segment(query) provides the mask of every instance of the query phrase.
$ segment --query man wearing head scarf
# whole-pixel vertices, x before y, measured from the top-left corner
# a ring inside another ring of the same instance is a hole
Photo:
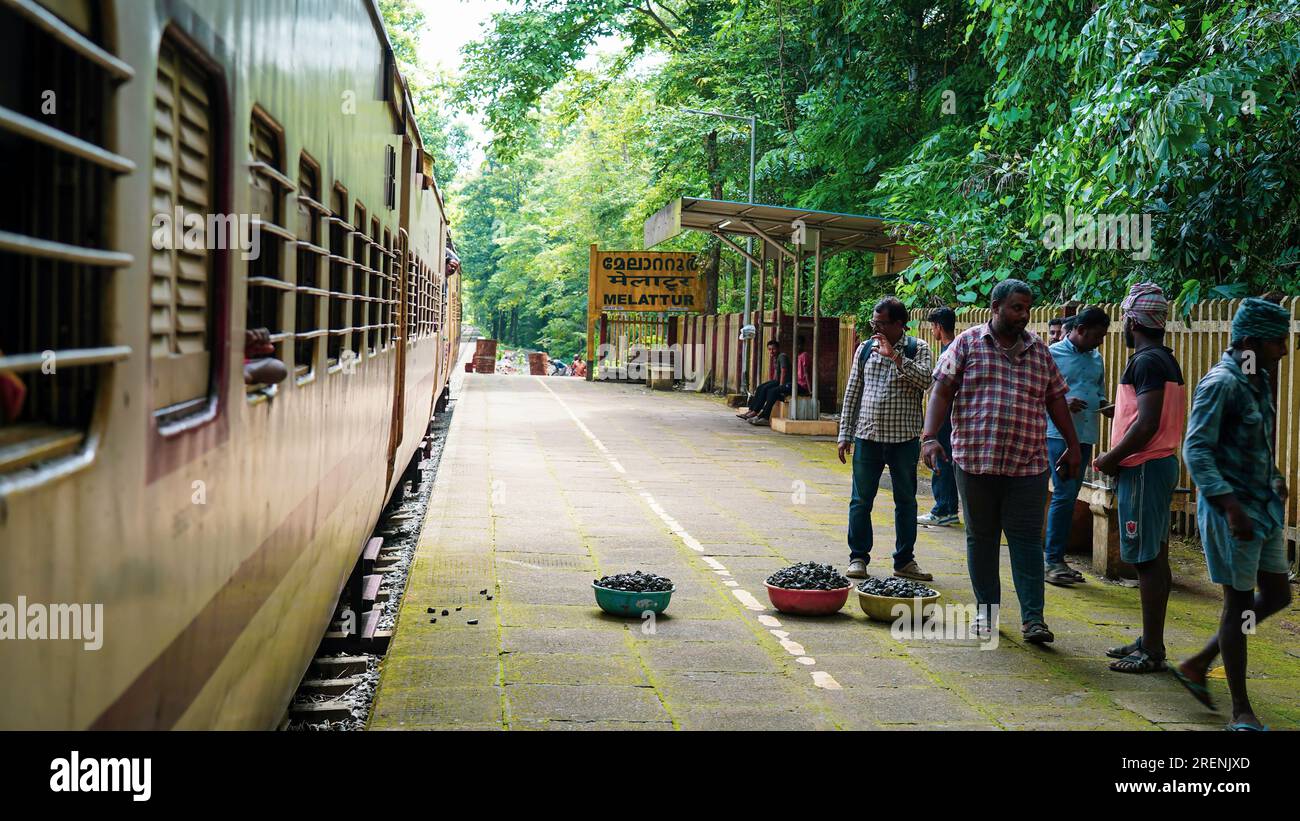
[[[1221,652],[1232,703],[1232,730],[1265,730],[1253,711],[1246,690],[1247,629],[1290,604],[1284,531],[1284,508],[1287,490],[1274,455],[1276,420],[1273,381],[1278,363],[1286,356],[1291,319],[1287,309],[1263,299],[1249,298],[1244,301],[1232,321],[1231,346],[1200,381],[1195,392],[1183,455],[1198,493],[1197,520],[1211,580],[1224,588],[1224,602],[1219,629],[1202,650],[1176,667],[1175,676],[1203,705],[1214,707],[1206,684],[1207,670]]]
[[[1163,344],[1169,304],[1160,287],[1152,283],[1136,283],[1122,303],[1125,344],[1133,350],[1119,383],[1110,439],[1112,449],[1097,456],[1094,465],[1099,471],[1116,477],[1121,558],[1135,567],[1138,577],[1142,614],[1142,634],[1132,643],[1108,650],[1111,671],[1130,673],[1156,672],[1165,669],[1164,625],[1172,578],[1168,557],[1171,500],[1181,471],[1175,453],[1183,434],[1185,419],[1185,388],[1183,374],[1172,350]]]

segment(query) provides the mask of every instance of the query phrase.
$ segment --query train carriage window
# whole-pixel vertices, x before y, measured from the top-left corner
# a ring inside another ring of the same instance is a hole
[[[384,295],[383,282],[383,257],[380,243],[380,224],[378,218],[372,218],[371,222],[369,252],[369,269],[367,273],[369,280],[367,311],[367,342],[369,353],[374,356],[380,349],[381,338],[380,333],[382,300]]]
[[[369,297],[368,246],[364,232],[366,226],[367,212],[361,202],[354,203],[352,242],[352,258],[354,265],[351,291],[353,296],[350,325],[352,329],[351,346],[354,355],[359,358],[363,351],[366,343],[366,319]]]
[[[100,381],[109,368],[133,355],[129,346],[110,346],[109,317],[104,300],[118,269],[128,270],[133,257],[111,248],[109,201],[117,176],[138,171],[130,160],[113,153],[108,142],[107,112],[113,110],[118,84],[132,78],[132,70],[104,48],[89,8],[78,40],[38,24],[31,12],[14,3],[0,3],[0,74],[0,107],[9,123],[24,118],[38,122],[45,133],[3,131],[0,170],[7,194],[0,198],[0,230],[6,237],[0,256],[0,442],[0,474],[77,453],[91,425]],[[95,153],[67,150],[65,137],[94,147]],[[59,258],[48,245],[76,254],[75,261]],[[78,42],[102,56],[99,61],[88,59]],[[41,110],[50,98],[61,102],[52,110]]]
[[[390,230],[384,229],[383,245],[386,252],[383,262],[383,300],[381,304],[381,337],[383,350],[392,347],[394,332],[393,303],[394,290],[393,285],[396,257],[395,248]]]
[[[260,109],[253,110],[249,145],[250,167],[249,177],[251,210],[259,231],[258,254],[248,262],[246,328],[266,328],[271,332],[275,350],[273,357],[286,359],[284,340],[292,336],[284,332],[284,294],[293,289],[293,284],[287,281],[284,270],[284,243],[296,238],[284,225],[284,198],[296,186],[283,172],[282,131],[276,123]],[[248,386],[251,392],[258,386]]]
[[[426,266],[425,289],[425,322],[426,326],[425,331],[426,335],[432,336],[433,326],[433,282],[434,272],[432,268]]]
[[[321,333],[319,315],[319,298],[322,293],[320,277],[321,260],[326,253],[321,245],[322,237],[321,224],[324,208],[320,201],[320,180],[319,167],[304,154],[299,161],[296,298],[295,313],[295,375],[301,379],[309,377],[314,370]]]
[[[332,192],[330,206],[332,212],[329,221],[329,252],[330,256],[329,273],[329,334],[327,342],[327,365],[332,368],[339,364],[341,352],[348,347],[348,330],[350,294],[350,263],[348,256],[347,239],[350,227],[346,222],[347,210],[347,190],[336,184]]]
[[[418,339],[418,319],[417,315],[419,274],[421,266],[419,258],[412,253],[409,269],[407,285],[405,296],[406,306],[406,320],[404,332],[410,346]]]
[[[205,228],[221,226],[222,222],[213,218],[217,209],[214,168],[216,145],[213,99],[215,95],[213,74],[182,47],[177,38],[168,34],[160,44],[155,89],[153,194],[152,205],[155,225],[170,225],[172,230],[154,230],[151,266],[151,370],[152,408],[156,411],[166,409],[168,417],[200,408],[205,402],[212,382],[214,253],[209,249],[221,238],[191,230],[198,216]]]

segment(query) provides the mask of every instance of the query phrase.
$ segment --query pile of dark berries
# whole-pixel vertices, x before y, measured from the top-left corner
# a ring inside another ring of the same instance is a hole
[[[606,576],[596,581],[596,585],[604,588],[632,592],[661,592],[673,590],[673,583],[670,579],[651,573],[643,573],[639,570],[635,572]]]
[[[860,591],[868,594],[887,597],[906,598],[925,598],[937,595],[936,591],[916,581],[897,577],[873,577],[865,580],[857,586]]]
[[[850,581],[836,570],[832,565],[810,562],[802,562],[779,570],[768,577],[767,583],[777,588],[799,590],[831,590],[842,589],[850,585]]]

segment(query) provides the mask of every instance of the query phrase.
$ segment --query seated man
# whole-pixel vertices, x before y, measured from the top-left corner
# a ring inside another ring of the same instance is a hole
[[[251,329],[246,329],[245,346],[244,373],[245,384],[250,385],[261,384],[268,385],[278,383],[287,377],[288,371],[283,362],[273,356],[274,346],[270,339],[269,329],[263,328]]]
[[[759,385],[751,396],[747,404],[748,410],[736,415],[741,419],[747,421],[758,416],[766,406],[770,410],[768,395],[779,396],[781,387],[785,386],[785,395],[789,394],[790,371],[789,356],[780,351],[780,341],[774,337],[766,343],[769,356],[769,380]]]

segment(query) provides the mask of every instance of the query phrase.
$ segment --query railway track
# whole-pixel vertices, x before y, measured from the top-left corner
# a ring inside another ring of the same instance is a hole
[[[344,731],[365,729],[382,662],[395,623],[407,577],[418,544],[424,515],[439,465],[456,402],[453,398],[431,424],[423,446],[425,455],[409,485],[403,483],[380,517],[353,576],[336,605],[335,615],[279,726],[284,731]]]

